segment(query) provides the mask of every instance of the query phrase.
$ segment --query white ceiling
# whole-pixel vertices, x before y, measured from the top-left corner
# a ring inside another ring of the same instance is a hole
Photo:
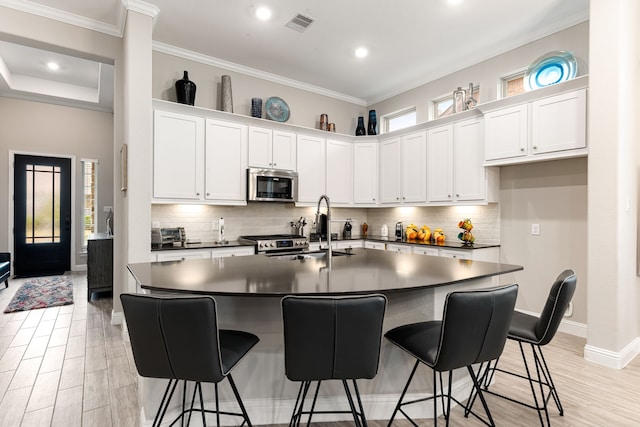
[[[365,105],[379,101],[588,19],[589,0],[463,0],[458,6],[451,6],[447,0],[404,0],[398,1],[338,0],[146,0],[159,9],[153,32],[155,48],[178,50],[216,61],[232,63],[235,68],[322,92]],[[123,11],[121,0],[0,0],[0,4],[118,35],[122,35]],[[18,54],[3,42],[0,46],[0,56],[12,73],[46,79],[36,71],[44,59],[35,52]],[[82,63],[76,80],[70,67],[61,83],[86,87],[95,87],[97,69]],[[313,17],[316,21],[302,34],[283,25],[297,12]],[[253,11],[261,4],[273,8],[273,18],[268,22],[257,21]],[[365,59],[356,59],[353,54],[357,46],[366,46],[371,53]],[[0,93],[6,89],[0,80]]]

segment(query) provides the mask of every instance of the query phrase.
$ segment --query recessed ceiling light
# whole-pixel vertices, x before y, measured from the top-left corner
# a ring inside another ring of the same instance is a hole
[[[257,18],[263,21],[268,21],[272,16],[272,11],[266,7],[258,7],[255,13]]]
[[[447,0],[450,5],[454,5],[455,6],[460,4],[464,1],[462,0]]]
[[[369,53],[367,48],[363,47],[360,47],[355,50],[355,56],[358,58],[363,58],[367,56],[368,54]]]
[[[59,69],[60,67],[58,63],[51,61],[47,63],[47,67],[51,70],[55,71]]]

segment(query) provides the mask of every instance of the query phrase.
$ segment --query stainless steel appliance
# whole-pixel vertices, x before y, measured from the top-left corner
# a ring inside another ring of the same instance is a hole
[[[298,235],[284,234],[275,234],[271,235],[240,236],[237,241],[244,243],[255,244],[256,249],[256,253],[260,254],[282,252],[299,252],[306,251],[309,246],[307,239]]]
[[[151,228],[151,240],[152,248],[155,248],[165,246],[183,246],[186,242],[186,236],[185,231],[183,227],[177,227],[173,228]]]
[[[297,172],[292,171],[269,169],[249,168],[247,171],[247,201],[280,202],[293,202],[297,201],[297,182],[298,176]]]

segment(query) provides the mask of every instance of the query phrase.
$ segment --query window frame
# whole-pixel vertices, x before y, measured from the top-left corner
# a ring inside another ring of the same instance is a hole
[[[511,96],[507,96],[507,88],[508,82],[522,77],[524,79],[527,69],[528,68],[524,67],[499,77],[498,91],[499,91],[498,95],[498,99],[503,99]],[[525,89],[521,94],[526,92]],[[510,95],[515,96],[519,94]]]
[[[80,231],[82,239],[81,253],[86,253],[87,249],[87,240],[88,234],[94,233],[98,232],[98,186],[99,176],[98,172],[99,166],[99,159],[83,158],[81,160],[82,182],[81,221],[78,221],[81,227]],[[86,219],[87,211],[87,179],[86,164],[88,163],[94,164],[92,173],[93,179],[92,183],[90,184],[93,197],[93,209],[91,213],[92,221],[89,233],[87,233]]]
[[[438,97],[432,99],[430,103],[431,116],[432,120],[435,120],[441,118],[447,117],[453,113],[447,115],[441,116],[437,116],[438,104],[446,100],[450,100],[453,105],[453,94],[454,90],[453,90],[447,94],[444,94]],[[478,95],[473,97],[476,99],[477,103],[480,103],[480,84],[474,84],[473,89],[474,95]]]
[[[412,106],[399,110],[386,114],[381,117],[382,123],[382,134],[383,134],[399,130],[404,129],[404,128],[395,129],[392,131],[389,130],[390,121],[397,118],[408,115],[413,113],[415,116],[415,123],[405,127],[415,126],[417,123],[417,110],[416,106]]]

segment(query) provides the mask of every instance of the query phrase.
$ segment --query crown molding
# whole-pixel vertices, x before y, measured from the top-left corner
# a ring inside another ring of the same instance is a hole
[[[118,18],[119,21],[117,25],[108,24],[78,15],[56,9],[50,7],[21,0],[0,0],[0,5],[9,8],[76,26],[113,36],[122,37],[122,30],[124,21],[123,16]],[[124,12],[119,12],[119,15],[124,15]],[[120,9],[124,10],[124,6]]]
[[[159,52],[202,63],[208,65],[222,68],[265,80],[302,90],[314,93],[347,102],[361,106],[368,106],[366,100],[354,97],[327,89],[288,78],[275,74],[256,69],[202,54],[155,41],[152,45],[153,50]]]
[[[138,0],[121,0],[121,5],[122,3],[124,9],[134,11],[148,16],[155,20],[155,19],[160,11],[160,9],[154,5]]]

